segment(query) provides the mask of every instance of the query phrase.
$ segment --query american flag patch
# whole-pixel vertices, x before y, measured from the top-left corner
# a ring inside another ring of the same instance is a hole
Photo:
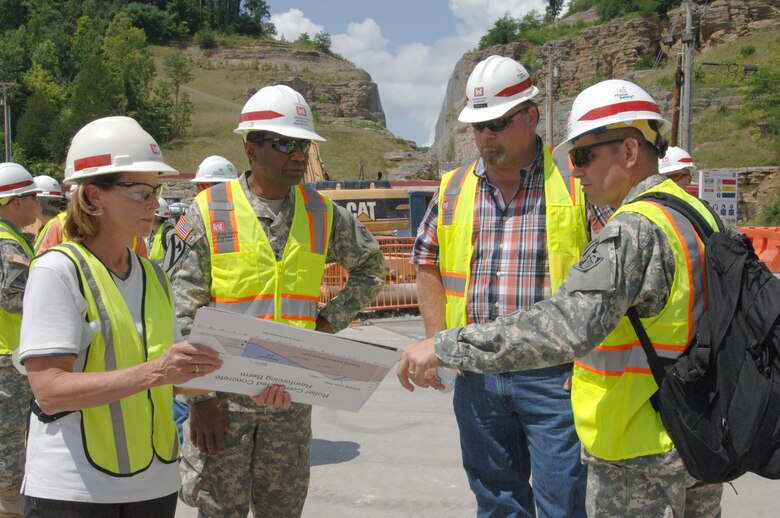
[[[180,239],[184,241],[192,231],[193,227],[192,226],[185,216],[181,216],[177,222],[175,226],[175,230]]]
[[[29,267],[30,261],[28,258],[22,255],[18,254],[12,254],[11,258],[11,262],[25,266]]]

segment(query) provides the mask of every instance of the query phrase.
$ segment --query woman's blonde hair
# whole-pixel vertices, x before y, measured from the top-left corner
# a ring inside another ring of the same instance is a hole
[[[73,241],[82,242],[86,239],[94,236],[98,233],[99,227],[99,219],[103,214],[102,210],[94,206],[89,200],[86,195],[86,189],[88,185],[98,182],[103,183],[109,183],[117,180],[120,174],[111,174],[85,178],[81,180],[68,205],[64,231],[64,236]]]

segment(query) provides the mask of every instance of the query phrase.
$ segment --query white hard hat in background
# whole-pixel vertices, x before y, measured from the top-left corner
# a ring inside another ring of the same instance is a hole
[[[460,113],[458,120],[462,122],[468,123],[489,121],[500,117],[513,107],[531,99],[538,93],[538,88],[534,86],[526,69],[519,63],[511,58],[492,55],[477,64],[468,79],[466,89],[467,104]]]
[[[99,119],[91,122],[79,130],[73,138],[67,155],[65,173],[65,183],[72,183],[84,178],[120,172],[154,172],[170,174],[179,174],[175,169],[164,163],[161,151],[155,140],[133,118],[121,116],[113,116]]]
[[[32,175],[22,166],[16,163],[10,162],[0,163],[0,199],[23,195],[32,192],[36,192],[36,185]]]
[[[167,202],[164,198],[158,196],[158,202],[159,206],[155,211],[155,217],[162,219],[167,219],[171,217],[171,211]]]
[[[199,165],[195,177],[190,181],[194,183],[213,183],[224,182],[236,179],[238,175],[235,166],[229,161],[223,157],[219,156],[209,156]]]
[[[36,190],[39,197],[50,198],[57,198],[61,199],[64,195],[61,187],[58,181],[51,177],[46,175],[40,175],[33,178],[36,185]]]
[[[690,154],[680,147],[670,147],[663,158],[659,159],[659,173],[664,174],[669,174],[687,169],[691,172],[696,171],[696,166]]]
[[[556,160],[566,156],[572,147],[572,142],[585,134],[620,127],[636,127],[658,151],[659,157],[663,155],[666,148],[665,141],[662,136],[671,130],[671,123],[664,119],[656,102],[646,91],[631,82],[623,80],[605,80],[585,89],[576,97],[569,115],[566,140],[555,148],[553,155]],[[652,130],[647,122],[656,120],[658,131]]]
[[[253,95],[245,104],[241,112],[239,124],[234,132],[243,135],[245,139],[247,133],[257,131],[268,131],[292,138],[323,141],[326,140],[314,132],[313,119],[310,107],[302,95],[286,85],[265,86]]]

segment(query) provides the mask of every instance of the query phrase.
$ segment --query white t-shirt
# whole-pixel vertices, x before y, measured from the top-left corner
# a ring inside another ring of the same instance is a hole
[[[81,412],[74,412],[51,423],[42,423],[33,414],[30,419],[26,462],[22,493],[28,496],[59,500],[101,503],[133,502],[157,498],[177,492],[180,486],[178,463],[164,464],[155,458],[148,469],[131,477],[116,477],[103,473],[92,466],[86,458],[81,431]],[[92,330],[85,320],[87,304],[79,289],[78,273],[71,260],[61,253],[53,252],[40,257],[31,270],[25,293],[19,351],[21,361],[29,357],[67,354],[72,355],[81,354],[91,340]],[[133,253],[130,274],[126,280],[113,277],[135,320],[138,330],[142,330],[141,310],[143,286],[142,265]],[[178,342],[181,338],[178,326],[174,324],[175,338]]]

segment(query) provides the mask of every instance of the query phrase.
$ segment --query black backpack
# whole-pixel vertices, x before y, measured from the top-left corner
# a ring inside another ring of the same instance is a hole
[[[649,193],[638,198],[662,204],[680,213],[690,220],[705,245],[705,260],[707,309],[699,323],[698,333],[684,353],[674,361],[658,358],[634,308],[627,313],[639,338],[659,389],[651,399],[690,474],[700,480],[713,483],[728,482],[749,471],[770,479],[780,478],[780,282],[757,257],[748,237],[735,238],[724,232],[721,221],[711,209],[721,232],[713,232],[702,215],[680,198],[664,193]]]

